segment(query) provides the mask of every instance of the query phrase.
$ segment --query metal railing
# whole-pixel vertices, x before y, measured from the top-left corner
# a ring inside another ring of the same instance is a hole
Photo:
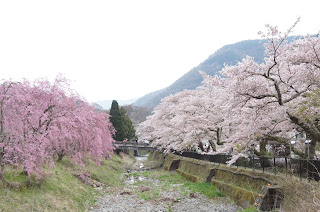
[[[242,157],[238,159],[234,165],[238,167],[243,167],[246,169],[252,169],[252,171],[260,170],[264,173],[265,172],[272,173],[276,175],[281,173],[286,175],[287,177],[291,176],[295,176],[301,179],[306,178],[304,179],[319,181],[320,179],[320,160],[297,159],[293,158],[283,157],[274,157],[260,156],[262,157],[255,156],[251,156],[247,158]],[[201,154],[194,152],[176,152],[173,154],[179,155],[185,157],[196,159],[203,160],[220,164],[225,164],[231,157],[230,155],[220,154],[215,155]]]

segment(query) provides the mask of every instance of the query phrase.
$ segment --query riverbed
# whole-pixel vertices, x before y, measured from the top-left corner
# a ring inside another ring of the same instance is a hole
[[[136,160],[123,176],[124,178],[124,186],[118,187],[110,187],[104,188],[105,195],[99,199],[96,205],[92,208],[92,212],[173,212],[200,212],[215,211],[232,212],[242,210],[226,197],[222,197],[210,199],[200,193],[196,193],[184,188],[181,183],[179,183],[172,181],[168,182],[163,179],[163,175],[159,180],[156,176],[156,171],[152,171],[152,167],[145,167],[144,161],[147,159],[147,156],[136,157]]]

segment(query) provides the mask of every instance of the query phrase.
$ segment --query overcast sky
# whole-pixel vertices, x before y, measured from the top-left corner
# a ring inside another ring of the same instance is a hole
[[[211,1],[197,0],[192,1],[182,0],[120,0],[104,1],[92,0],[88,1],[74,0],[35,1],[31,0],[2,0],[0,4],[0,78],[18,80],[22,78],[33,79],[43,77],[53,80],[58,73],[62,73],[72,81],[72,86],[78,93],[89,101],[112,99],[122,100],[140,97],[148,93],[168,86],[192,68],[196,66],[222,46],[244,40],[260,38],[256,32],[265,30],[264,24],[278,25],[280,29],[285,30],[295,22],[298,16],[302,19],[293,32],[296,35],[314,34],[320,31],[320,1],[316,0],[293,1],[269,0],[237,0]]]

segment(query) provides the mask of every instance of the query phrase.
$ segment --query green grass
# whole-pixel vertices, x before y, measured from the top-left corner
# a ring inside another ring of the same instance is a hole
[[[245,209],[240,212],[258,212],[258,211],[255,207],[251,207],[246,209]]]
[[[167,173],[162,174],[159,178],[160,181],[164,181],[171,184],[181,184],[185,182],[186,181],[185,178],[180,175],[176,173],[171,173],[165,172]]]
[[[61,162],[56,163],[56,167],[49,171],[48,172],[46,177],[40,181],[36,181],[33,179],[29,179],[26,175],[21,174],[21,170],[14,170],[8,169],[4,179],[13,186],[9,187],[0,182],[0,211],[13,211],[17,212],[22,211],[87,211],[90,206],[97,202],[100,191],[82,183],[75,175],[74,167],[73,166],[68,158],[64,158]],[[99,167],[92,163],[90,167],[93,179],[108,185],[121,185],[121,169],[122,163],[120,158],[114,155],[111,160],[105,160],[101,166]],[[30,183],[26,184],[25,182],[31,182],[31,186]]]
[[[185,196],[189,194],[189,191],[201,193],[209,198],[224,197],[225,197],[225,195],[219,191],[216,187],[209,183],[203,183],[197,182],[195,183],[187,181],[186,180],[185,178],[177,173],[173,172],[169,172],[161,170],[158,170],[154,171],[148,171],[140,173],[134,173],[131,175],[138,176],[142,176],[150,178],[158,179],[162,185],[161,184],[161,189],[172,189],[172,185],[176,184],[180,184],[182,185],[178,187],[174,187],[181,190]],[[141,183],[142,182],[138,182],[134,185],[140,185]],[[145,181],[141,184],[147,185]],[[143,199],[148,198],[146,197],[142,197]]]
[[[198,192],[203,194],[209,198],[221,197],[225,197],[225,195],[218,190],[217,187],[216,187],[209,183],[192,182],[186,181],[186,179],[182,176],[177,173],[164,172],[162,173],[160,172],[159,180],[163,182],[165,182],[169,184],[182,184],[182,187],[187,188],[187,189],[192,191],[193,192]]]
[[[141,174],[136,172],[134,173],[130,173],[129,176],[133,176],[136,177],[141,176]]]
[[[117,186],[122,185],[121,175],[123,171],[122,167],[125,166],[120,157],[114,154],[111,160],[104,160],[101,165],[100,167],[99,167],[93,163],[91,163],[89,170],[91,174],[92,179],[97,180],[95,181],[101,182],[109,186]]]
[[[138,182],[134,182],[132,185],[136,186],[145,185],[150,185],[142,181],[136,181]]]
[[[217,187],[216,187],[209,183],[203,183],[197,182],[195,183],[189,182],[185,183],[183,185],[194,192],[198,192],[203,194],[209,198],[221,197],[225,197],[225,195],[218,190]]]
[[[156,190],[149,190],[151,191],[147,191],[140,194],[141,198],[145,200],[153,200],[158,199],[159,195],[159,192]]]

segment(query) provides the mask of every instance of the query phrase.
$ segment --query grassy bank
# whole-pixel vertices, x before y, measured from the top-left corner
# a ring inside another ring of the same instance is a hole
[[[284,198],[282,206],[283,211],[320,211],[320,186],[319,182],[312,181],[308,182],[304,180],[302,181],[296,178],[291,178],[289,177],[284,180],[280,180],[277,182],[280,187],[281,185],[281,190],[284,194]]]
[[[100,191],[88,185],[83,184],[76,176],[73,165],[70,162],[68,158],[64,158],[61,162],[56,163],[56,167],[48,172],[48,175],[40,181],[31,180],[19,171],[13,170],[9,170],[5,177],[6,181],[10,183],[10,186],[0,183],[0,211],[86,211],[97,201],[97,197],[100,195]],[[90,170],[92,174],[92,179],[93,179],[107,185],[121,185],[121,173],[123,172],[122,167],[126,164],[118,155],[113,155],[111,160],[104,160],[99,168],[96,164],[91,164]]]

